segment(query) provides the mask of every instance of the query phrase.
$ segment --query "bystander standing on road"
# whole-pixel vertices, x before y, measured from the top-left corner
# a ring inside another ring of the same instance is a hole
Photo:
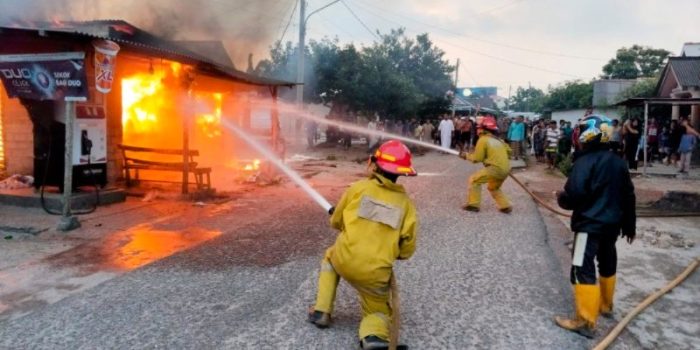
[[[561,136],[559,144],[558,152],[562,158],[566,158],[571,154],[572,146],[572,139],[574,134],[574,130],[572,128],[570,123],[562,120],[560,131],[561,131]]]
[[[422,135],[420,139],[422,141],[426,142],[431,143],[433,139],[433,134],[435,129],[434,125],[429,121],[431,120],[426,120],[423,122],[422,129]]]
[[[535,155],[538,162],[544,162],[545,145],[546,139],[546,127],[544,119],[540,119],[534,126],[532,129],[532,137]]]
[[[507,138],[509,141],[513,152],[512,159],[516,160],[523,157],[523,145],[525,137],[525,127],[524,120],[523,116],[518,116],[512,124],[511,122],[508,132]]]
[[[678,150],[680,156],[679,163],[679,172],[683,174],[688,172],[690,169],[690,164],[692,156],[693,151],[696,147],[697,143],[697,139],[700,135],[695,129],[690,126],[687,119],[682,119],[681,122],[682,129],[685,129],[685,134],[682,135]]]
[[[446,149],[450,149],[452,144],[452,137],[454,129],[454,124],[450,117],[446,115],[444,115],[443,119],[440,123],[438,130],[440,134],[441,146]]]
[[[647,132],[646,145],[648,148],[649,154],[648,161],[652,163],[654,159],[658,157],[659,149],[658,139],[659,133],[659,128],[655,118],[650,118],[647,127]]]
[[[545,149],[547,160],[547,169],[550,170],[554,169],[557,153],[559,141],[561,137],[561,133],[557,126],[557,121],[549,121],[549,127],[546,131],[546,149]]]
[[[471,130],[472,128],[471,121],[466,117],[461,117],[460,128],[459,127],[460,133],[460,141],[459,139],[460,149],[458,150],[462,151],[470,149]]]
[[[659,153],[659,158],[661,163],[667,163],[671,153],[669,145],[670,135],[668,127],[663,126],[659,134],[659,144],[658,144],[660,155]]]
[[[314,148],[317,136],[318,130],[318,124],[314,121],[308,121],[305,126],[306,132],[307,144],[308,148]]]
[[[611,138],[610,143],[610,148],[613,153],[620,155],[622,147],[622,137],[621,128],[619,124],[619,120],[615,118],[612,122]]]
[[[371,134],[367,136],[368,144],[368,151],[372,151],[378,142],[379,140],[378,136]],[[378,128],[377,122],[379,118],[378,115],[375,115],[375,118],[370,120],[367,126],[368,130],[377,130]]]
[[[627,121],[626,121],[623,127],[625,137],[624,141],[625,157],[628,163],[629,169],[637,170],[637,151],[639,143],[640,135],[638,128],[638,121],[635,117]]]
[[[668,162],[668,164],[677,165],[679,158],[678,147],[679,149],[681,139],[685,131],[678,120],[672,120],[670,126],[669,146],[671,151]]]

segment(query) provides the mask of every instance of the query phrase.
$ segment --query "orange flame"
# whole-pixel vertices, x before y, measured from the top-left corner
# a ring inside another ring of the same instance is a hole
[[[138,73],[122,79],[122,123],[124,127],[125,142],[142,140],[146,137],[151,136],[155,133],[167,133],[166,128],[179,125],[173,118],[179,112],[173,100],[177,98],[177,90],[181,87],[171,83],[179,81],[171,77],[178,78],[183,69],[182,64],[175,62],[168,62],[165,69],[158,69],[149,73]],[[198,104],[212,109],[206,112],[195,115],[195,124],[200,132],[208,138],[214,138],[221,135],[221,121],[223,101],[223,93],[198,93],[193,97],[202,103]],[[172,138],[173,134],[169,133],[168,137]]]
[[[260,160],[256,159],[251,163],[245,165],[244,170],[247,171],[255,171],[259,169],[261,162]]]

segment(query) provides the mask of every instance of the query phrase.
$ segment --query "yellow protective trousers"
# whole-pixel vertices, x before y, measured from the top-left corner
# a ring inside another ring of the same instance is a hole
[[[331,314],[333,313],[334,303],[336,294],[337,286],[341,277],[348,281],[357,291],[359,295],[362,314],[362,318],[359,329],[359,335],[360,339],[373,335],[386,340],[389,340],[389,328],[392,314],[389,302],[389,281],[360,281],[353,278],[352,274],[348,274],[344,272],[341,265],[336,267],[331,263],[334,247],[330,247],[326,252],[321,263],[321,270],[319,276],[318,292],[316,301],[315,310]]]
[[[481,199],[481,186],[486,183],[488,189],[500,210],[511,207],[511,204],[509,200],[501,190],[501,186],[509,174],[496,166],[487,166],[476,172],[470,176],[468,186],[469,187],[468,192],[467,205],[478,208],[480,207]]]

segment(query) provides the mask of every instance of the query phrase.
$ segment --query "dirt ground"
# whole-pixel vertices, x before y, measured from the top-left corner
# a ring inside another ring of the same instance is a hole
[[[633,308],[650,294],[661,288],[679,274],[695,259],[700,259],[700,217],[658,217],[654,218],[639,218],[637,224],[637,238],[632,245],[618,240],[618,281],[615,299],[615,323],[601,318],[600,330],[606,333]],[[625,341],[613,348],[674,349],[697,349],[700,330],[700,286],[700,273],[697,272],[681,285],[655,303],[634,320],[622,336]],[[655,203],[669,191],[700,193],[700,181],[662,177],[635,177],[633,181],[635,185],[638,207],[643,208]],[[541,164],[532,164],[526,169],[517,171],[515,175],[537,195],[553,207],[557,208],[555,193],[563,188],[566,179],[560,172],[550,172]],[[562,272],[568,277],[570,262],[570,251],[573,236],[569,228],[569,219],[539,207],[550,234],[550,243],[554,246],[562,263]]]

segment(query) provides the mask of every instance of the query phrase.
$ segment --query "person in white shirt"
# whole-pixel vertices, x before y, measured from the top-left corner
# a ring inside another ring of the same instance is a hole
[[[454,129],[454,124],[452,120],[446,115],[444,115],[443,118],[438,127],[438,131],[440,132],[441,140],[441,145],[443,148],[450,149],[451,147],[451,142],[452,136]]]

